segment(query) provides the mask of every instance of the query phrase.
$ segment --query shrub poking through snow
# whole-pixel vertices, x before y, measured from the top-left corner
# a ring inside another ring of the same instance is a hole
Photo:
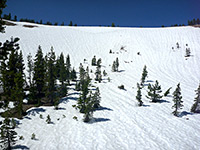
[[[33,133],[31,137],[32,140],[36,140],[36,135]]]
[[[165,97],[169,95],[170,93],[170,91],[172,87],[170,87],[164,94]]]
[[[124,86],[125,85],[121,85],[117,87],[120,89],[125,89]]]
[[[48,115],[46,121],[48,125],[49,123],[50,125],[51,121],[50,115]]]

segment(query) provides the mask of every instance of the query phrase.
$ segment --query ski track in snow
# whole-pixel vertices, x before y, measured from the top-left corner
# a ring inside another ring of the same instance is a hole
[[[83,123],[82,118],[84,116],[71,106],[75,104],[78,94],[73,91],[73,86],[68,95],[59,106],[62,109],[56,110],[52,107],[45,107],[33,108],[29,110],[29,114],[19,121],[18,127],[16,130],[19,136],[23,136],[25,140],[18,140],[16,145],[26,146],[32,150],[61,150],[65,149],[74,150],[145,150],[149,149],[158,150],[200,150],[200,114],[189,114],[195,95],[195,91],[198,86],[200,78],[200,29],[191,27],[157,28],[120,28],[98,27],[58,27],[39,25],[34,28],[26,28],[21,26],[28,23],[17,23],[17,26],[6,26],[6,33],[0,36],[0,41],[4,42],[12,36],[20,38],[20,46],[23,52],[25,63],[28,54],[32,53],[33,59],[40,44],[45,55],[52,45],[57,55],[63,52],[66,58],[69,53],[72,65],[78,71],[79,64],[82,62],[85,67],[89,64],[89,69],[92,69],[91,77],[94,77],[95,67],[91,66],[91,59],[95,56],[102,59],[102,73],[104,69],[109,74],[104,79],[102,83],[92,83],[100,88],[102,109],[94,112],[94,119],[89,123]],[[171,86],[170,97],[164,97],[162,103],[152,103],[145,97],[148,84],[153,83],[158,80],[164,93]],[[173,104],[171,95],[179,81],[181,87],[184,104],[182,117],[177,118],[171,114],[174,109],[171,108]],[[147,65],[148,77],[147,82],[142,92],[145,106],[139,108],[135,99],[137,91],[136,86],[140,81],[144,65]],[[111,72],[111,68],[113,61],[119,58],[119,68],[120,72]],[[191,51],[192,56],[186,60],[184,56],[187,43]],[[49,113],[52,120],[52,124],[46,124],[46,118]],[[121,90],[117,87],[123,84],[126,90]],[[31,140],[32,133],[36,134],[36,140]],[[180,45],[180,49],[175,48],[177,41]],[[38,118],[41,113],[45,119]],[[115,54],[109,54],[110,48]],[[77,115],[78,121],[72,118]],[[87,59],[87,63],[83,63],[83,59]],[[126,51],[119,49],[123,46]],[[106,79],[110,76],[111,82]],[[142,55],[136,55],[138,51]]]

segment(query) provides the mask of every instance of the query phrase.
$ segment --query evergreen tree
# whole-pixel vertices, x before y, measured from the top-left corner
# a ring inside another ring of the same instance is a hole
[[[147,69],[146,64],[143,69],[143,71],[141,81],[141,86],[143,86],[146,78],[148,74],[148,73]]]
[[[153,102],[159,102],[162,97],[160,94],[162,92],[161,87],[158,82],[157,79],[155,85],[153,85],[149,84],[148,88],[149,92],[148,90],[148,96],[145,96]]]
[[[62,21],[61,26],[64,26],[64,22],[63,23]]]
[[[71,22],[70,20],[69,26],[73,26],[72,20]]]
[[[116,61],[116,71],[118,71],[119,63],[118,57],[117,56],[115,63]]]
[[[77,78],[75,69],[73,68],[72,72],[71,73],[71,77],[72,81],[75,81]]]
[[[182,98],[181,93],[180,82],[177,86],[176,90],[173,92],[173,97],[174,105],[171,107],[176,109],[172,112],[175,116],[178,116],[179,113],[178,112],[179,108],[180,110],[183,105],[182,106],[183,101],[181,100]]]
[[[115,24],[113,22],[111,26],[114,27],[115,27]]]
[[[14,18],[14,21],[17,21],[17,16],[15,14]]]
[[[33,76],[33,83],[35,87],[36,91],[35,90],[36,94],[36,99],[39,106],[41,103],[41,98],[44,97],[45,93],[44,91],[45,81],[45,62],[43,57],[43,53],[40,45],[38,48],[37,54],[36,52],[34,63]]]
[[[71,67],[70,58],[69,54],[68,53],[66,60],[66,78],[68,81],[69,83],[70,77]]]
[[[191,53],[190,48],[186,48],[186,53],[185,57],[190,57],[191,55]]]
[[[94,101],[92,101],[92,95],[90,92],[90,94],[85,100],[85,106],[84,113],[84,117],[83,121],[85,122],[89,122],[90,121],[93,114],[94,108]]]
[[[29,86],[30,88],[32,85],[33,69],[34,68],[31,54],[30,52],[27,57],[28,65],[27,64],[28,70],[27,69],[28,74]]]
[[[196,97],[194,101],[194,104],[192,105],[191,112],[198,113],[200,113],[200,83],[199,86],[197,90],[195,91],[197,96]]]
[[[5,27],[3,25],[5,24],[3,20],[2,21],[2,16],[3,10],[6,6],[6,1],[8,0],[1,0],[0,5],[0,33],[4,33],[5,31]]]
[[[101,69],[101,67],[97,66],[95,74],[96,76],[95,80],[99,82],[99,84],[102,80]]]
[[[46,97],[50,99],[51,104],[54,104],[55,103],[56,93],[56,81],[55,66],[55,60],[56,58],[54,50],[53,52],[53,47],[51,47],[51,51],[48,53],[47,58],[47,83],[46,87],[47,85]]]
[[[0,139],[0,143],[2,143],[1,148],[4,150],[11,150],[13,145],[14,145],[16,141],[16,137],[17,133],[14,131],[14,127],[11,124],[11,120],[9,118],[5,118],[1,127],[1,130],[0,135],[1,135]]]
[[[101,100],[99,88],[97,87],[95,92],[93,96],[92,97],[92,98],[94,105],[93,107],[96,109],[100,107],[100,102]]]
[[[66,88],[65,82],[67,78],[67,71],[65,67],[64,58],[64,57],[63,53],[60,54],[59,63],[58,62],[59,66],[58,64],[59,72],[59,81],[61,82],[60,93],[61,98],[62,97],[66,95],[67,93],[67,86]]]
[[[96,60],[96,56],[94,56],[92,60],[92,66],[96,66],[97,65]]]
[[[101,67],[101,64],[102,62],[100,57],[97,62],[97,66],[100,67]]]
[[[112,71],[115,72],[117,71],[116,66],[116,62],[114,60],[112,67]]]
[[[138,106],[142,106],[143,104],[142,99],[141,88],[138,82],[137,84],[137,88],[138,88],[137,92],[136,99],[138,102]]]

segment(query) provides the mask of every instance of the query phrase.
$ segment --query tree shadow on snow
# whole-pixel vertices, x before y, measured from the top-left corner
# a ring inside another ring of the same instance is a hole
[[[89,122],[87,123],[91,124],[101,122],[106,122],[111,120],[107,118],[94,118]]]
[[[31,115],[35,116],[35,115],[40,113],[41,112],[45,112],[46,110],[42,108],[35,108],[30,110],[26,113],[29,115]]]
[[[150,105],[147,105],[143,104],[142,107],[150,107]]]
[[[165,100],[159,100],[158,103],[171,103],[169,101]]]
[[[30,149],[26,146],[22,145],[15,145],[17,146],[13,146],[12,149],[19,149],[24,150],[28,150]]]
[[[193,115],[193,113],[185,111],[181,112],[179,115],[179,117],[183,117],[189,115]]]
[[[121,72],[125,72],[125,70],[119,70],[118,72],[120,73]]]
[[[155,82],[152,80],[148,80],[145,82]]]
[[[95,111],[99,111],[103,110],[114,111],[112,109],[105,107],[100,106],[102,107],[96,109]]]
[[[71,95],[77,95],[76,92],[75,94],[71,94],[66,97],[62,98],[59,102],[60,103],[65,103],[65,104],[70,100],[78,101],[76,100],[79,98],[75,97],[68,97]]]

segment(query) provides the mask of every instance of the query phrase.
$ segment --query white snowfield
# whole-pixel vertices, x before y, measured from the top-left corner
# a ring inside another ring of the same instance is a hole
[[[98,58],[102,58],[102,73],[104,69],[108,74],[104,79],[102,83],[92,83],[100,88],[101,98],[101,109],[94,112],[93,116],[94,118],[89,124],[82,121],[83,115],[71,106],[75,104],[79,94],[73,90],[73,86],[70,87],[67,97],[63,99],[59,106],[60,110],[54,110],[54,107],[41,107],[28,110],[28,115],[19,121],[19,125],[16,129],[18,136],[23,136],[25,140],[18,140],[15,149],[29,148],[31,150],[150,150],[200,150],[200,114],[194,114],[189,112],[193,103],[194,103],[195,93],[200,81],[200,28],[188,27],[148,28],[133,28],[89,27],[69,27],[36,25],[37,27],[31,28],[23,27],[24,24],[32,25],[28,23],[16,23],[16,26],[6,26],[6,33],[0,35],[0,41],[3,42],[13,37],[20,37],[20,45],[26,63],[27,54],[32,53],[33,59],[40,44],[44,54],[50,51],[51,45],[58,56],[62,51],[65,56],[70,55],[72,65],[78,71],[79,64],[83,63],[85,68],[87,66],[94,71],[89,75],[94,78],[95,67],[91,67],[91,61],[94,55]],[[154,84],[157,79],[164,93],[168,88],[172,87],[169,97],[162,97],[162,103],[152,103],[146,98],[147,92],[147,86],[149,83]],[[183,98],[183,109],[180,110],[180,117],[176,117],[172,115],[173,109],[172,93],[179,82]],[[144,65],[147,65],[148,77],[142,92],[144,106],[138,108],[136,99],[137,87],[136,89],[137,82],[140,82]],[[112,72],[111,68],[113,61],[119,58],[119,72]],[[191,56],[185,59],[185,52],[186,48],[190,48],[191,52]],[[52,124],[46,124],[46,118],[49,113],[52,120]],[[123,84],[126,90],[121,90],[117,87]],[[36,136],[36,140],[31,140],[31,137],[34,132]],[[181,47],[178,49],[176,45],[177,41]],[[114,54],[109,54],[110,48]],[[78,121],[72,118],[76,116]],[[107,82],[109,76],[111,81]],[[40,119],[41,114],[44,119]],[[140,51],[140,55],[136,54]]]

